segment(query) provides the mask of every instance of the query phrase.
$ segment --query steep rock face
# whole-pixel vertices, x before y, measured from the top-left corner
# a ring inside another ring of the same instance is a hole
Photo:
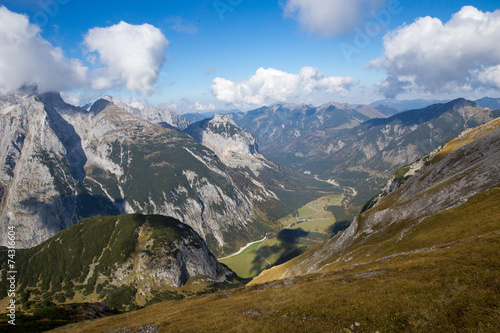
[[[132,114],[138,118],[146,120],[153,123],[165,123],[169,125],[182,130],[186,128],[190,123],[188,120],[171,110],[167,108],[159,109],[151,105],[136,107],[130,105],[124,102],[118,98],[114,96],[103,96],[102,99],[109,101],[121,108]]]
[[[281,168],[269,160],[259,152],[257,140],[254,135],[239,127],[233,120],[234,115],[222,114],[215,114],[212,118],[203,120],[190,125],[185,131],[199,143],[212,150],[227,167],[227,171],[240,189],[252,200],[255,208],[276,220],[292,212],[293,208],[324,195],[324,193],[342,193],[342,189],[325,182],[319,181],[311,177],[293,173]]]
[[[17,92],[0,101],[0,148],[0,174],[1,204],[0,221],[1,243],[6,244],[7,226],[16,226],[18,245],[28,246],[37,244],[59,231],[77,222],[79,201],[82,193],[78,187],[85,175],[83,167],[86,161],[78,136],[70,125],[52,109],[45,107],[36,96],[36,90]]]
[[[270,168],[271,162],[267,161],[258,151],[258,146],[256,138],[250,133],[244,130],[234,123],[231,115],[215,114],[212,118],[190,125],[185,131],[199,143],[212,150],[221,160],[226,165],[231,168],[248,167],[254,172],[258,174],[258,170],[266,167]]]
[[[270,184],[266,185],[261,177],[261,172],[273,174],[281,174],[279,168],[258,152],[258,146],[257,141],[253,135],[239,127],[232,119],[231,115],[215,114],[211,119],[207,119],[191,125],[184,131],[199,143],[212,150],[228,168],[228,171],[234,179],[245,179],[247,184],[243,191],[255,202],[264,202],[269,199],[274,200],[279,200],[279,198],[271,188]]]
[[[317,272],[352,261],[356,263],[375,259],[382,256],[395,255],[401,247],[407,250],[419,250],[419,244],[433,246],[438,244],[427,244],[418,237],[418,231],[428,225],[429,219],[445,211],[451,211],[468,204],[470,198],[480,195],[487,200],[489,191],[500,184],[500,120],[496,119],[478,127],[465,131],[461,135],[410,165],[399,170],[382,190],[378,196],[366,205],[366,211],[356,217],[348,229],[330,240],[322,246],[283,266],[263,273],[255,282],[295,275]],[[462,236],[450,224],[445,226],[453,236],[440,237],[454,242]],[[429,234],[436,238],[438,243],[439,238],[435,232]],[[487,205],[487,209],[499,209]],[[439,224],[442,219],[434,219]],[[406,238],[412,240],[405,243]]]
[[[78,297],[87,297],[89,301],[105,301],[117,290],[127,291],[134,290],[131,302],[143,305],[157,292],[167,287],[181,288],[190,279],[195,278],[210,284],[222,282],[234,274],[229,269],[219,263],[210,251],[201,237],[190,227],[172,218],[161,216],[147,216],[136,214],[111,217],[97,217],[85,219],[73,226],[61,232],[34,248],[18,251],[17,255],[22,263],[18,265],[20,279],[19,283],[24,286],[24,292],[40,288],[47,293],[46,287],[53,286],[48,293],[56,299],[65,293],[61,291],[61,284],[68,286],[82,284],[86,292],[82,292],[82,287],[74,290]],[[94,291],[97,297],[91,295]]]
[[[172,216],[190,225],[209,242],[210,246],[216,251],[220,251],[226,244],[223,236],[233,230],[243,229],[251,220],[252,207],[251,202],[244,194],[232,185],[232,179],[227,173],[224,166],[212,152],[197,144],[182,132],[167,129],[136,117],[111,102],[104,100],[99,100],[90,107],[90,112],[73,112],[60,103],[59,111],[83,138],[83,147],[88,160],[85,167],[87,174],[86,182],[93,194],[102,196],[121,206],[123,212],[139,212]]]

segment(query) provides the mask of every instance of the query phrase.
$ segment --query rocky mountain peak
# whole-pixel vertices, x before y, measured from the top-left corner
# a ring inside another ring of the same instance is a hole
[[[38,89],[37,85],[33,84],[34,85],[24,85],[18,89],[14,91],[0,99],[0,108],[4,108],[10,105],[18,104],[25,100],[38,94]]]
[[[45,105],[54,108],[55,110],[68,112],[69,110],[81,112],[83,110],[79,108],[71,106],[64,101],[61,96],[60,93],[56,92],[50,92],[48,93],[41,94],[36,96],[36,98]]]
[[[235,126],[237,126],[236,125],[232,119],[232,116],[229,114],[223,114],[217,113],[208,121],[213,124],[217,123],[221,123],[224,124],[229,123]]]
[[[262,168],[262,163],[259,159],[263,158],[258,152],[258,144],[256,138],[250,133],[239,127],[233,120],[231,115],[223,114],[215,114],[211,119],[207,119],[190,125],[185,131],[199,143],[214,151],[224,164],[231,167],[236,167],[251,166],[257,170]]]
[[[459,109],[465,107],[475,107],[479,106],[474,102],[463,98],[458,98],[446,104],[450,105],[454,105],[452,106],[456,109]]]
[[[114,103],[106,99],[102,98],[103,99],[100,99],[91,104],[91,105],[89,108],[89,112],[93,114],[97,114],[99,113]]]

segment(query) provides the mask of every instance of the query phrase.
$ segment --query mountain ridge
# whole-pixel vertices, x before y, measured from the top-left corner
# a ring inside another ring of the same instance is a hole
[[[165,123],[181,130],[185,129],[190,123],[189,121],[182,116],[167,108],[157,108],[151,105],[145,105],[141,107],[137,107],[133,106],[114,96],[106,95],[100,98],[109,101],[137,117],[154,123]],[[91,103],[88,108],[92,107]]]

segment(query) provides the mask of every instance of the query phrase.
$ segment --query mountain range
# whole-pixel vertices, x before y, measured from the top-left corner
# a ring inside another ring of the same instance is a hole
[[[310,331],[314,332],[335,331],[355,332],[390,331],[496,331],[500,328],[498,318],[498,275],[500,252],[500,210],[498,204],[500,197],[500,120],[496,119],[466,130],[456,137],[396,171],[375,197],[366,203],[362,211],[348,228],[311,250],[283,264],[265,271],[246,286],[180,301],[169,301],[135,312],[127,313],[90,322],[82,322],[62,328],[59,332],[94,332],[160,330],[185,332],[206,330],[213,331]]]
[[[160,214],[174,217],[188,224],[206,240],[211,250],[218,254],[230,253],[273,228],[273,221],[296,208],[321,195],[318,191],[340,191],[332,185],[282,170],[257,153],[254,147],[239,155],[242,162],[247,154],[250,164],[229,167],[211,150],[181,131],[142,119],[106,99],[100,99],[88,106],[87,110],[69,105],[56,93],[37,94],[35,87],[26,87],[0,100],[1,165],[0,186],[1,203],[0,218],[0,230],[5,231],[8,225],[16,227],[19,232],[18,246],[25,248],[35,246],[85,217],[129,213]],[[254,139],[248,134],[243,134],[241,145],[253,145]],[[232,124],[227,124],[227,130],[239,130]],[[290,192],[301,188],[304,193]],[[247,177],[258,170],[258,176]],[[1,244],[6,244],[5,232]]]
[[[186,128],[190,123],[187,119],[179,115],[173,111],[167,108],[159,109],[151,105],[147,105],[140,107],[135,107],[128,104],[116,97],[107,95],[100,98],[110,102],[133,115],[138,118],[146,120],[150,122],[155,123],[165,124],[182,130]],[[83,107],[85,109],[90,110],[92,104],[89,104]]]
[[[493,232],[499,227],[498,208],[494,203],[500,182],[500,119],[495,119],[483,125],[464,131],[459,136],[397,171],[376,197],[366,203],[364,211],[356,217],[349,227],[306,256],[296,258],[280,267],[270,269],[254,280],[254,283],[332,269],[404,253]],[[477,213],[480,207],[483,212]]]

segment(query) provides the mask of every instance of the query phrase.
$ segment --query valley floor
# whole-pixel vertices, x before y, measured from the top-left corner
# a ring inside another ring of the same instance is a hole
[[[218,260],[226,265],[235,272],[242,278],[251,278],[256,276],[264,270],[276,265],[281,264],[307,251],[334,234],[336,229],[341,229],[340,225],[348,226],[346,223],[340,223],[334,214],[326,209],[329,207],[342,207],[343,195],[328,195],[310,202],[305,205],[294,212],[282,218],[278,221],[283,228],[280,232],[267,234],[264,239],[249,243],[237,252],[231,255]]]

